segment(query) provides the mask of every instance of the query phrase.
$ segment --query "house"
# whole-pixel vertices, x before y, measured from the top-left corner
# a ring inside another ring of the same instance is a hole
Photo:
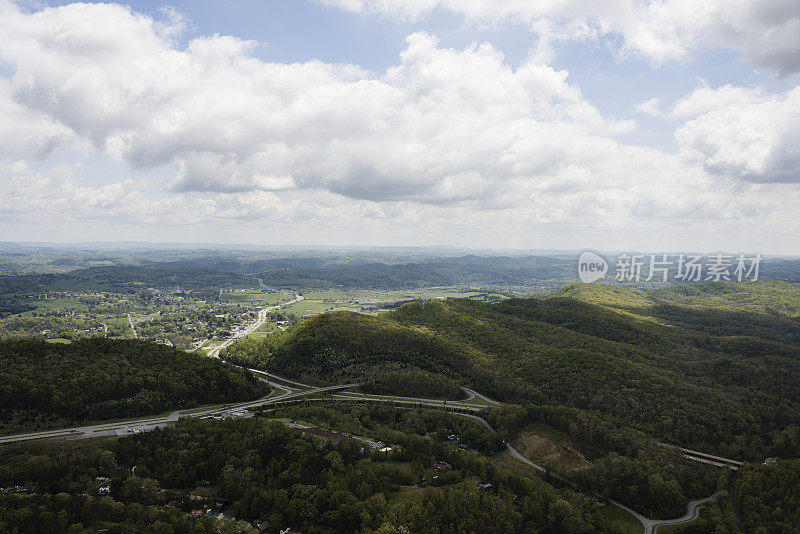
[[[361,311],[368,312],[375,312],[379,311],[379,310],[378,306],[372,305],[362,305],[361,307]]]
[[[98,492],[99,495],[110,495],[111,491],[111,489],[109,485],[103,485],[99,487]]]
[[[451,465],[446,462],[441,461],[443,462],[439,462],[434,465],[434,469],[438,471],[445,471],[450,469]]]

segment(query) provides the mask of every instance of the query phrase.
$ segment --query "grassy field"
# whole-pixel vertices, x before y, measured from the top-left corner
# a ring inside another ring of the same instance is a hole
[[[404,486],[395,491],[392,492],[387,495],[387,502],[390,504],[407,504],[405,503],[413,504],[422,500],[423,499],[425,488],[408,487]]]
[[[354,290],[338,291],[328,290],[308,291],[302,294],[306,300],[287,306],[284,310],[288,313],[292,313],[302,316],[314,315],[328,311],[348,310],[355,311],[361,311],[361,305],[382,305],[411,300],[424,300],[457,298],[490,299],[501,300],[507,297],[498,293],[450,287],[413,290],[381,291],[368,291]]]
[[[238,289],[226,290],[222,293],[222,301],[233,304],[255,305],[262,306],[272,306],[293,300],[293,295],[267,293],[259,289],[248,289],[244,290]]]
[[[85,309],[88,307],[83,304],[76,298],[55,298],[51,299],[45,299],[28,301],[25,303],[36,307],[36,309],[19,314],[22,317],[31,317],[35,312],[39,314],[64,309]]]
[[[643,534],[644,528],[640,521],[626,511],[612,504],[609,504],[600,510],[600,515],[610,522],[618,526],[622,534]],[[659,534],[663,531],[659,529]]]
[[[329,303],[318,301],[314,301],[306,299],[282,308],[283,312],[302,316],[318,314],[328,311],[335,310],[344,310],[359,311],[361,306],[355,305],[348,305],[344,303]]]
[[[54,343],[67,344],[72,343],[72,341],[68,339],[62,338],[54,338],[50,339],[45,340],[50,343]]]

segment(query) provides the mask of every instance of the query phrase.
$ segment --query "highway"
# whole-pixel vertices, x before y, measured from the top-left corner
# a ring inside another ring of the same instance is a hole
[[[244,329],[238,332],[222,343],[211,347],[207,353],[208,356],[218,358],[221,350],[227,347],[238,339],[251,334],[266,323],[268,313],[303,300],[304,296],[297,295],[294,300],[260,309],[257,320],[249,325]]]
[[[743,462],[713,455],[694,450],[672,445],[662,443],[658,443],[660,446],[677,450],[681,452],[686,459],[719,467],[727,467],[732,470],[737,470],[744,465]]]
[[[368,394],[340,391],[358,387],[356,383],[319,387],[315,387],[255,369],[249,369],[263,381],[276,389],[267,396],[250,402],[232,403],[223,407],[217,405],[198,409],[177,410],[165,415],[122,421],[117,421],[77,427],[20,434],[0,437],[0,444],[40,439],[56,438],[77,439],[114,435],[121,436],[161,428],[184,417],[199,417],[270,405],[276,405],[321,393],[331,393],[329,400],[357,402],[365,401],[394,403],[400,405],[423,405],[448,410],[460,416],[476,420],[492,432],[496,432],[484,418],[463,411],[479,412],[488,408],[503,406],[500,402],[491,399],[469,388],[463,388],[468,398],[456,401]],[[640,521],[644,529],[644,534],[656,534],[659,526],[676,525],[690,522],[697,518],[699,508],[714,499],[709,497],[688,503],[686,514],[680,518],[665,520],[650,519],[617,501],[606,499],[612,504],[628,512]],[[238,339],[253,333],[266,322],[268,313],[302,300],[303,296],[297,295],[292,301],[260,309],[257,320],[221,344],[209,349],[208,356],[218,358],[221,351]],[[688,459],[722,467],[736,469],[744,464],[740,462],[667,444],[659,444],[682,452]],[[511,456],[541,472],[546,472],[546,468],[525,457],[508,442],[504,443]],[[138,337],[129,313],[128,318],[134,337]],[[558,475],[551,473],[552,477],[562,480]]]
[[[354,387],[359,384],[346,384],[305,389],[301,391],[292,389],[277,383],[269,382],[273,386],[284,391],[277,395],[271,394],[263,398],[248,402],[232,403],[225,408],[218,405],[197,409],[188,409],[174,411],[166,415],[82,426],[5,436],[0,437],[0,443],[7,443],[49,438],[61,438],[78,439],[114,435],[120,435],[151,430],[177,421],[182,417],[200,417],[206,415],[216,415],[234,410],[252,408],[294,399],[299,397]]]
[[[272,392],[267,396],[254,401],[233,403],[226,407],[212,406],[201,409],[191,409],[174,411],[166,415],[125,421],[121,421],[0,437],[0,444],[38,439],[56,438],[77,439],[115,435],[119,436],[161,428],[183,417],[198,417],[223,414],[231,411],[279,404],[320,393],[350,389],[360,384],[352,383],[320,387],[315,387],[255,369],[250,369],[263,381],[283,392],[276,394]],[[468,395],[467,399],[458,401],[349,393],[331,393],[331,400],[356,402],[369,401],[413,405],[424,405],[444,409],[479,422],[491,432],[496,432],[487,420],[477,415],[462,412],[465,410],[480,412],[488,407],[484,404],[470,404],[477,398],[496,406],[501,404],[464,387]],[[665,520],[649,519],[622,503],[609,499],[610,503],[628,512],[640,521],[644,529],[644,534],[655,534],[659,526],[683,524],[694,520],[697,516],[699,507],[711,501],[713,496],[689,503],[686,514],[680,518]],[[525,457],[508,442],[504,442],[509,453],[518,460],[541,472],[546,472],[546,468]],[[558,475],[551,473],[552,477],[562,480]],[[264,318],[269,309],[263,309]]]

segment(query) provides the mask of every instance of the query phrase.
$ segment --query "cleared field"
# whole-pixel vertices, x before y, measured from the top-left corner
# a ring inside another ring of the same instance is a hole
[[[86,305],[81,303],[78,298],[55,298],[51,299],[45,299],[30,301],[26,301],[26,303],[32,306],[36,306],[36,309],[18,315],[25,317],[30,316],[34,313],[41,313],[63,309],[81,309],[86,308]]]
[[[309,315],[322,313],[326,311],[345,310],[357,311],[360,310],[360,306],[343,303],[334,303],[309,300],[303,300],[285,307],[281,310],[287,313],[292,313],[298,315]]]
[[[244,304],[251,305],[272,306],[290,301],[294,298],[292,295],[268,293],[258,289],[248,289],[244,290],[237,289],[233,290],[227,290],[223,292],[221,296],[223,301],[233,304]]]
[[[336,291],[330,290],[319,290],[307,291],[303,293],[305,300],[284,308],[286,312],[303,316],[321,313],[328,311],[346,310],[361,311],[361,305],[389,305],[399,302],[413,300],[426,300],[456,298],[467,298],[483,300],[501,300],[508,298],[498,293],[477,290],[448,287],[449,288],[434,288],[387,291],[351,290]]]
[[[577,469],[591,467],[592,463],[588,460],[576,449],[567,435],[545,425],[535,425],[526,429],[512,443],[517,450],[535,460],[557,463],[568,468]]]
[[[421,501],[424,495],[425,488],[409,487],[401,487],[396,491],[390,492],[387,496],[387,502],[390,504],[413,504]]]
[[[609,504],[600,510],[599,514],[607,520],[617,526],[622,534],[643,534],[644,528],[640,521],[626,511],[612,504]],[[663,532],[660,528],[657,533],[661,534]]]

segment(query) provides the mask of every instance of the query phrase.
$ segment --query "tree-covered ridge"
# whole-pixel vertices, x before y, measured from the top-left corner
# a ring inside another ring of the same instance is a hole
[[[92,339],[69,344],[54,344],[38,341],[0,341],[0,409],[4,431],[9,432],[31,425],[35,420],[55,422],[108,419],[153,414],[174,409],[190,407],[203,403],[242,401],[257,398],[265,394],[265,390],[250,373],[219,361],[148,342],[101,339]]]
[[[419,369],[448,376],[504,401],[568,406],[599,413],[667,441],[740,458],[800,456],[800,443],[794,437],[800,422],[800,321],[791,317],[734,309],[702,308],[659,301],[648,295],[636,297],[653,303],[648,309],[634,306],[636,314],[559,295],[546,299],[511,299],[496,305],[463,300],[409,304],[376,318],[352,313],[331,313],[308,320],[294,328],[262,341],[242,344],[229,351],[226,358],[298,376],[311,376],[325,381],[361,380],[383,369]]]
[[[725,281],[670,285],[646,291],[639,291],[611,284],[572,284],[548,295],[554,297],[566,297],[621,310],[627,310],[647,315],[657,306],[667,304],[688,308],[749,312],[795,318],[800,317],[800,283],[782,280],[763,279],[756,281],[748,281],[740,283]]]
[[[438,432],[467,430],[454,427],[451,414],[403,411],[382,407],[356,408],[345,416],[356,425],[383,425],[390,433],[392,452],[373,451],[361,441],[301,435],[278,423],[257,418],[217,422],[183,418],[175,427],[121,439],[113,443],[65,452],[38,445],[0,447],[0,485],[35,483],[34,495],[0,494],[0,530],[4,531],[64,533],[71,524],[101,525],[125,532],[172,532],[176,533],[257,532],[252,527],[224,530],[222,525],[188,518],[190,510],[207,507],[251,524],[268,522],[270,534],[286,526],[308,533],[484,532],[489,533],[532,532],[578,534],[617,532],[600,514],[595,499],[555,488],[536,477],[520,476],[471,451],[462,451]],[[460,420],[454,424],[473,427],[472,432],[481,434],[480,425]],[[108,483],[110,495],[98,498],[98,486]],[[435,471],[437,462],[446,462],[447,469]],[[423,438],[418,434],[431,431],[437,438]],[[97,482],[96,476],[108,477],[108,482]],[[312,409],[322,418],[325,410]]]
[[[736,487],[736,500],[745,528],[750,532],[759,534],[763,532],[776,532],[781,533],[800,532],[800,459],[773,462],[769,465],[755,465],[744,468],[737,478]]]

